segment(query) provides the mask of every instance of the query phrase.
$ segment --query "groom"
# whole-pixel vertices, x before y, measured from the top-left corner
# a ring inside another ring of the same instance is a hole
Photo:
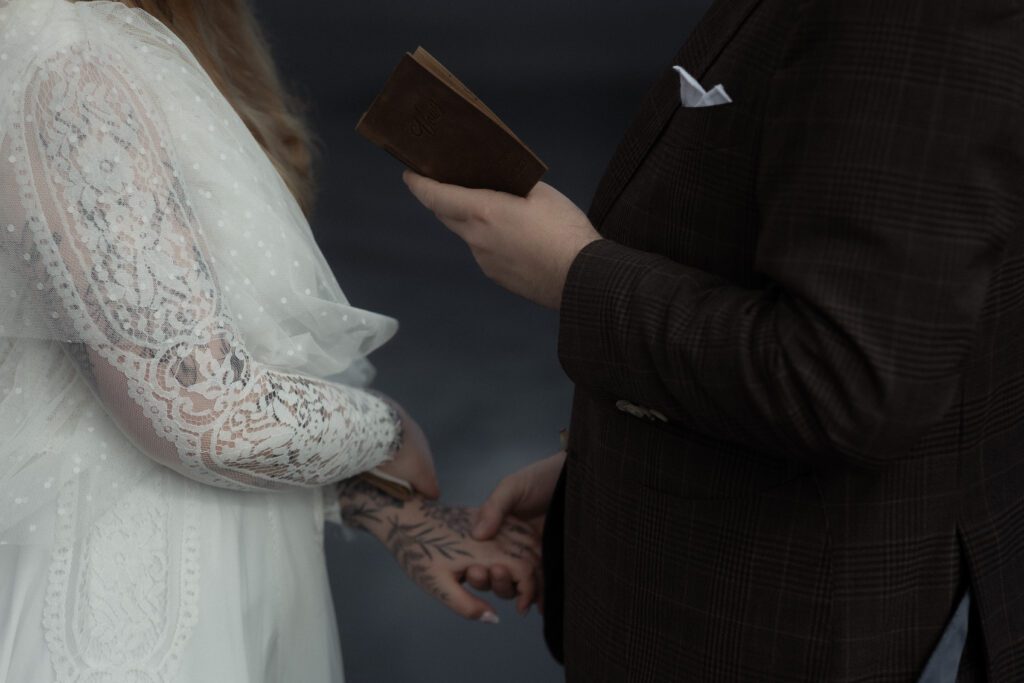
[[[512,291],[560,312],[559,358],[576,387],[564,472],[560,454],[505,479],[485,506],[480,533],[491,534],[502,514],[546,514],[548,640],[573,681],[916,681],[950,625],[943,679],[1024,681],[1024,9],[1016,0],[718,0],[657,82],[610,164],[587,216],[551,187],[541,184],[526,198],[444,185],[407,172],[411,192],[468,243],[484,272]],[[708,91],[720,83],[732,103],[700,107],[681,102],[679,64]],[[972,602],[966,647],[954,616],[968,591]]]

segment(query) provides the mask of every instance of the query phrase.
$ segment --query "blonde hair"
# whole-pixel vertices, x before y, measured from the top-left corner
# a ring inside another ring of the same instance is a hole
[[[247,0],[120,0],[124,5],[144,10],[162,22],[185,43],[264,149],[305,213],[310,214],[315,193],[312,139],[303,116],[300,103],[284,89],[263,34]]]

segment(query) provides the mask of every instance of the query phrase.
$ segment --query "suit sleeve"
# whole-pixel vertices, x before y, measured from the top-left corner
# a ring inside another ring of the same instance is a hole
[[[768,284],[751,290],[669,259],[604,240],[589,245],[573,263],[563,296],[559,348],[563,368],[580,388],[612,400],[623,399],[655,409],[686,429],[817,464],[832,459],[875,467],[912,447],[952,406],[980,319],[990,283],[1012,243],[1024,230],[1024,9],[1011,2],[850,2],[808,2],[773,81],[762,132],[756,198],[761,220],[755,267]]]

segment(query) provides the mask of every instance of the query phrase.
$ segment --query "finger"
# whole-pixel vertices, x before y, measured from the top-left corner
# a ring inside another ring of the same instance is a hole
[[[518,560],[511,564],[513,580],[516,584],[519,597],[517,601],[517,608],[522,614],[535,601],[539,603],[543,592],[544,581],[542,560],[540,554],[528,547],[513,541],[502,547],[505,552]]]
[[[428,454],[426,462],[424,465],[424,487],[423,492],[426,498],[433,500],[437,500],[440,496],[441,492],[436,469],[428,449]]]
[[[491,590],[490,579],[490,574],[486,567],[475,565],[467,569],[465,577],[466,582],[474,588],[481,591],[487,591]]]
[[[485,623],[497,624],[499,620],[495,611],[488,603],[475,596],[465,589],[453,575],[447,573],[438,577],[433,592],[448,608],[464,618]]]
[[[533,566],[525,566],[517,572],[516,579],[517,596],[516,601],[516,609],[520,615],[525,615],[529,608],[536,598],[538,589],[536,574]]]
[[[407,169],[403,174],[403,179],[415,197],[427,208],[440,218],[458,222],[465,222],[475,215],[478,204],[483,198],[484,190],[475,190],[455,185],[446,184],[427,178]]]
[[[440,496],[440,488],[436,473],[437,472],[432,469],[422,475],[422,480],[420,486],[416,488],[426,498],[432,500],[437,500]]]
[[[440,496],[440,490],[436,479],[428,478],[422,476],[418,476],[409,482],[412,486],[416,494],[417,494],[428,500],[437,500]]]
[[[536,594],[533,601],[537,604],[539,612],[543,615],[543,609],[545,589],[544,573],[542,565],[538,564],[534,569],[534,573],[536,581]]]
[[[529,521],[528,524],[533,531],[535,537],[539,539],[543,537],[546,519],[546,515],[542,515]]]
[[[478,511],[477,520],[473,530],[474,538],[481,541],[493,538],[499,531],[506,516],[521,497],[521,483],[519,477],[506,477],[498,485],[487,500],[483,504]]]
[[[539,602],[543,593],[544,582],[543,567],[540,556],[531,552],[525,552],[523,559],[510,565],[514,581],[516,582],[518,594],[517,607],[521,614],[525,613],[533,602]]]
[[[517,596],[517,591],[515,582],[509,569],[503,565],[493,565],[490,570],[490,581],[492,591],[499,597],[503,599],[511,599]]]

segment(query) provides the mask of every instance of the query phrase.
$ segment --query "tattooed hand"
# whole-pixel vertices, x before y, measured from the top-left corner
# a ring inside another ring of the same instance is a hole
[[[447,505],[419,498],[404,502],[391,497],[358,478],[341,483],[339,489],[343,520],[349,525],[368,531],[386,546],[409,577],[425,590],[461,616],[490,623],[497,623],[497,615],[489,605],[466,590],[462,585],[469,567],[484,567],[509,576],[510,590],[506,597],[516,597],[518,610],[523,614],[540,594],[540,548],[529,527],[512,518],[507,519],[492,539],[480,541],[473,538],[470,531],[477,512],[471,508]]]

